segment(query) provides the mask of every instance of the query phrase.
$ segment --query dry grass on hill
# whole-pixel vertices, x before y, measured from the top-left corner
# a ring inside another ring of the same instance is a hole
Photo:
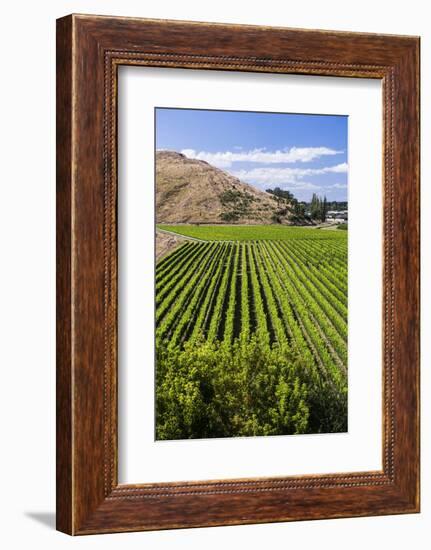
[[[173,151],[157,151],[156,156],[156,213],[157,223],[203,223],[216,224],[221,223],[266,224],[273,223],[273,216],[278,214],[280,223],[288,223],[289,207],[285,204],[279,205],[272,195],[255,188],[204,161],[188,158],[181,154]]]

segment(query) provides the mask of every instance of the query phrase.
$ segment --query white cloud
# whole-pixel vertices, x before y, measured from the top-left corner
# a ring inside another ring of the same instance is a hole
[[[271,164],[282,163],[309,162],[323,156],[330,156],[339,154],[343,152],[326,147],[291,147],[293,148],[283,150],[269,151],[265,149],[256,149],[248,151],[239,151],[233,152],[229,151],[212,153],[203,151],[197,151],[193,149],[184,149],[180,152],[187,157],[205,161],[220,168],[228,168],[235,162],[247,162]]]
[[[337,183],[334,184],[329,186],[327,186],[331,189],[347,189],[347,184]]]
[[[321,190],[322,188],[321,186],[308,182],[298,181],[300,182],[295,182],[289,185],[285,186],[285,188],[292,191],[292,190],[296,191],[297,190]]]
[[[320,168],[307,168],[303,169],[299,168],[288,168],[290,167],[278,168],[264,167],[254,168],[250,170],[240,170],[232,173],[233,175],[247,182],[259,184],[294,184],[306,177],[324,174],[327,173],[338,173],[347,172],[348,167],[347,162],[333,166]]]
[[[326,169],[327,172],[333,172],[338,173],[347,172],[348,170],[348,164],[346,163],[342,163],[337,165]]]

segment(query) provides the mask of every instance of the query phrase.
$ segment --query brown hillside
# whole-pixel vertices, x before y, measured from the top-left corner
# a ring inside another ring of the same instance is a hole
[[[273,223],[273,217],[276,213],[282,223],[288,223],[287,219],[289,212],[285,205],[280,207],[274,198],[266,192],[262,192],[204,161],[188,158],[181,154],[173,151],[157,151],[156,156],[156,215],[157,223],[266,223]]]
[[[156,252],[156,262],[157,262],[181,245],[188,241],[180,235],[169,234],[156,229],[156,244],[155,248]]]

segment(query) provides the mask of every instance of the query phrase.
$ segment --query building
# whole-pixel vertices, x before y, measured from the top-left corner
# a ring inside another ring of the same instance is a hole
[[[326,217],[326,221],[337,223],[347,223],[348,221],[348,212],[349,211],[346,210],[342,211],[328,211]]]

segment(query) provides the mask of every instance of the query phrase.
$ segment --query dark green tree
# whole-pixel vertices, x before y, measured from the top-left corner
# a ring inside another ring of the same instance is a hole
[[[326,221],[327,211],[328,213],[328,208],[326,196],[324,196],[323,201],[321,199],[321,221],[324,222]]]
[[[311,218],[314,220],[320,219],[321,217],[321,201],[319,197],[318,197],[316,193],[313,193],[310,209]]]

